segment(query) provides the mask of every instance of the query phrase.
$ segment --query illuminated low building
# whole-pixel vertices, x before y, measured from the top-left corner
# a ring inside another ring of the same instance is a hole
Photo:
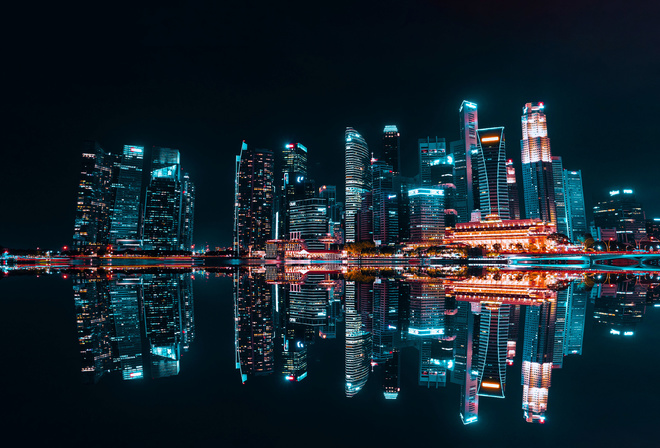
[[[442,242],[444,231],[444,190],[431,188],[418,188],[409,191],[408,194],[410,205],[410,235],[411,241],[415,243],[438,244]]]
[[[493,249],[497,244],[501,250],[544,250],[547,245],[554,244],[548,241],[548,236],[556,232],[556,228],[554,224],[541,221],[537,219],[512,220],[502,221],[495,215],[490,215],[480,222],[458,223],[455,228],[445,228],[445,244],[462,244],[473,247],[482,246]]]

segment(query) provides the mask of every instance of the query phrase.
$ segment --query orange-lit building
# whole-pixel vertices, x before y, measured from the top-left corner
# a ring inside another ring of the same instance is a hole
[[[556,225],[535,219],[508,220],[502,221],[495,215],[490,215],[480,222],[459,223],[453,228],[445,228],[445,244],[463,244],[474,247],[483,245],[491,250],[496,244],[500,246],[500,250],[543,250],[548,242],[548,236],[556,232]]]

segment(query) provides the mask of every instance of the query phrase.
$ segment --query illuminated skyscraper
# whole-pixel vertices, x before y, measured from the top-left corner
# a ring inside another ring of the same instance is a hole
[[[556,223],[557,216],[556,211],[553,172],[550,145],[550,140],[548,136],[546,117],[543,103],[526,103],[523,109],[522,122],[521,156],[522,160],[523,188],[526,218],[537,218],[547,222]]]
[[[339,223],[341,220],[341,215],[339,206],[337,200],[337,190],[336,186],[332,185],[324,185],[319,188],[318,196],[327,200],[328,214],[329,221],[332,223]]]
[[[391,357],[385,361],[383,377],[383,392],[385,399],[396,399],[400,390],[400,372],[399,351],[395,348],[392,352]]]
[[[444,208],[444,189],[418,188],[408,192],[410,207],[410,241],[418,243],[430,243],[441,244],[444,234],[444,223],[445,219]]]
[[[564,171],[561,157],[557,156],[552,156],[553,180],[557,219],[557,232],[567,236],[571,239],[571,229],[567,211],[566,196],[564,182]]]
[[[115,329],[113,338],[117,346],[117,357],[123,380],[139,379],[144,377],[144,368],[142,352],[142,340],[140,324],[142,318],[140,306],[143,290],[141,278],[125,277],[109,283],[109,292],[112,305]]]
[[[582,355],[582,350],[586,316],[586,312],[588,297],[588,293],[586,289],[582,289],[577,285],[571,281],[568,290],[568,311],[566,321],[566,331],[564,349],[564,355],[572,355],[570,354]]]
[[[504,130],[503,126],[493,128],[477,129],[477,152],[472,154],[473,173],[477,173],[479,179],[478,186],[478,203],[475,195],[475,209],[480,209],[482,218],[491,215],[497,215],[503,220],[510,220],[509,207]]]
[[[322,250],[325,246],[319,240],[327,235],[328,231],[327,200],[322,198],[311,198],[289,202],[289,215],[290,219],[289,228],[290,233],[295,233],[299,239],[304,240],[308,249],[315,250]]]
[[[454,160],[454,183],[456,186],[456,197],[457,199],[455,208],[457,212],[457,222],[469,222],[471,213],[474,208],[473,181],[472,175],[473,171],[471,158],[472,152],[477,149],[477,137],[478,121],[477,104],[467,101],[463,101],[459,109],[460,127],[460,140],[451,142],[450,147],[450,151]]]
[[[478,419],[479,395],[478,397],[479,373],[476,367],[478,363],[476,362],[477,354],[474,349],[475,328],[479,323],[479,316],[474,314],[473,308],[479,311],[479,303],[460,301],[457,305],[457,318],[458,330],[455,342],[455,364],[451,382],[461,385],[460,416],[464,424],[475,423]]]
[[[113,206],[110,231],[110,243],[117,245],[134,242],[140,239],[141,207],[141,195],[144,146],[125,145],[123,151],[117,182],[113,187],[115,191],[115,200]]]
[[[514,166],[513,165],[513,160],[508,159],[506,164],[507,174],[507,183],[508,191],[509,207],[510,219],[516,220],[521,219],[520,205],[519,194]]]
[[[189,173],[183,174],[182,193],[181,226],[181,250],[192,250],[194,244],[193,241],[194,219],[195,201],[195,184],[190,180]]]
[[[289,206],[292,201],[315,197],[316,193],[313,182],[308,179],[308,171],[307,148],[303,145],[299,143],[291,143],[286,145],[283,151],[283,159],[281,185],[281,190],[280,194],[274,198],[277,204],[278,220],[273,226],[275,235],[279,238],[288,238],[290,230],[289,226],[290,222],[290,210]]]
[[[236,250],[243,254],[253,250],[264,250],[266,241],[272,237],[274,182],[274,156],[272,151],[264,149],[248,149],[247,144],[243,143],[241,155],[237,156],[236,175],[234,245]]]
[[[510,305],[485,302],[481,304],[479,336],[478,367],[480,377],[478,395],[500,398],[504,398],[506,385],[506,368]]]
[[[358,287],[355,282],[349,281],[345,281],[345,319],[346,323],[345,328],[345,392],[347,397],[351,397],[357,394],[364,386],[368,380],[371,357],[372,339],[370,331],[363,324],[363,319],[358,307],[357,289]]]
[[[642,239],[646,238],[646,226],[645,215],[641,203],[637,201],[636,196],[632,189],[617,189],[609,192],[609,199],[603,201],[599,201],[593,208],[595,226],[602,228],[615,228],[618,241],[634,244]]]
[[[399,333],[398,327],[399,307],[399,291],[397,282],[391,279],[377,278],[373,284],[373,359],[378,362],[384,361],[392,358],[396,337]]]
[[[373,240],[379,244],[388,244],[398,242],[398,195],[394,192],[393,185],[393,167],[384,162],[373,159],[371,167],[372,177],[373,235]]]
[[[112,203],[112,195],[111,182],[114,157],[110,154],[105,153],[98,143],[86,140],[83,144],[83,154],[81,174],[78,191],[72,248],[77,249],[98,249],[106,246],[109,241],[109,232]]]
[[[345,193],[345,214],[346,242],[352,242],[356,241],[356,225],[355,220],[362,201],[362,195],[371,190],[371,176],[369,168],[370,164],[370,156],[367,144],[363,137],[351,127],[347,127],[345,133],[345,176],[346,180]]]
[[[564,170],[563,174],[564,176],[565,201],[567,212],[567,218],[568,226],[571,232],[569,236],[574,242],[581,235],[587,232],[586,207],[585,209],[581,170],[575,171]]]
[[[396,125],[388,125],[384,127],[383,134],[383,155],[382,160],[387,164],[391,166],[396,176],[401,172],[400,145],[400,134]]]
[[[284,173],[288,173],[291,175],[307,175],[307,167],[308,163],[307,158],[307,148],[303,145],[299,143],[286,144],[283,153],[283,157],[284,159],[282,171]]]
[[[429,137],[418,140],[419,155],[420,161],[420,168],[421,184],[425,186],[436,186],[442,184],[448,184],[453,182],[453,173],[454,167],[453,156],[447,153],[445,139],[436,137],[432,139]]]
[[[168,148],[154,147],[152,154],[152,167],[150,181],[146,191],[144,220],[143,243],[145,248],[161,250],[179,250],[181,245],[181,225],[182,193],[180,155],[178,150]]]

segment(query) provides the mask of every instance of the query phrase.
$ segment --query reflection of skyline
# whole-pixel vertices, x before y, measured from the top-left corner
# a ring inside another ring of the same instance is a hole
[[[193,306],[192,282],[189,274],[147,274],[139,276],[118,275],[108,278],[80,274],[74,278],[73,289],[84,380],[91,383],[98,382],[103,375],[119,370],[124,380],[140,379],[146,376],[157,378],[179,374],[181,348],[187,349],[194,339],[195,329]]]

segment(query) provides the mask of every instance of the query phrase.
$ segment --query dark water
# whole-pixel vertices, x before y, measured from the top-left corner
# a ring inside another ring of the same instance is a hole
[[[655,281],[647,276],[605,276],[541,273],[461,273],[442,278],[373,277],[369,272],[348,282],[335,272],[285,274],[262,270],[224,272],[61,274],[4,277],[0,282],[0,328],[3,344],[2,394],[4,434],[20,436],[21,444],[55,444],[103,446],[296,446],[301,445],[352,446],[462,443],[466,446],[659,446],[656,427],[660,394],[655,387],[659,361],[660,321]]]

